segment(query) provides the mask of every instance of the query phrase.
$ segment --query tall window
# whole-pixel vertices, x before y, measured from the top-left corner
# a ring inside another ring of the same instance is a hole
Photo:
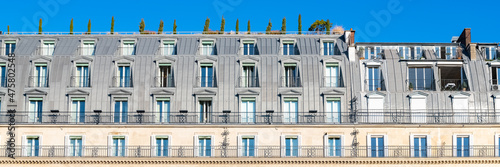
[[[246,157],[251,157],[255,156],[255,137],[253,136],[242,136],[241,139],[241,151],[240,155]]]
[[[427,157],[427,140],[426,136],[415,136],[413,139],[413,145],[414,157]]]
[[[55,47],[55,41],[51,40],[49,41],[43,41],[43,44],[41,50],[42,55],[53,55]]]
[[[295,55],[295,41],[291,40],[284,40],[283,43],[283,55]]]
[[[163,55],[176,55],[176,51],[175,42],[174,40],[166,40],[164,41],[163,42]]]
[[[326,102],[326,119],[328,123],[340,123],[341,106],[340,99],[341,98],[331,97],[327,97]]]
[[[156,98],[156,109],[155,118],[155,122],[169,122],[170,118],[169,119],[170,113],[170,98],[166,97],[160,98]]]
[[[75,87],[90,87],[90,80],[89,67],[88,63],[76,63],[76,74],[74,80]]]
[[[39,156],[40,150],[39,136],[27,136],[26,139],[26,147],[25,145],[26,156],[30,157],[33,156]]]
[[[215,80],[214,75],[213,64],[211,63],[201,63],[200,66],[200,71],[201,75],[200,77],[201,87],[214,87],[214,82]]]
[[[255,120],[255,98],[251,97],[243,97],[241,100],[241,122],[244,123],[253,123]]]
[[[256,48],[255,50],[255,41],[251,40],[244,40],[243,43],[243,55],[256,55],[255,52]]]
[[[340,157],[341,155],[342,146],[341,143],[341,138],[338,136],[328,136],[327,141],[327,149],[326,147],[327,152],[326,155],[332,157]]]
[[[169,141],[168,136],[157,136],[155,137],[156,151],[156,156],[165,156],[165,157],[169,156]]]
[[[298,140],[298,136],[285,136],[285,156],[288,157],[298,157],[299,145]]]
[[[160,63],[159,66],[159,78],[158,83],[160,87],[172,87],[174,86],[174,82],[173,77],[171,63]]]
[[[469,136],[457,136],[456,139],[456,156],[459,157],[469,157],[470,155],[470,143]]]
[[[126,63],[119,63],[118,66],[118,78],[117,76],[118,87],[131,87],[132,85],[132,77],[130,68],[130,64]]]
[[[85,55],[94,55],[95,53],[95,41],[91,40],[85,40],[84,42],[83,40],[82,53],[80,54]]]
[[[7,87],[7,78],[6,63],[4,62],[0,62],[0,86],[3,87]]]
[[[112,152],[111,153],[112,156],[125,156],[126,144],[125,136],[113,136],[112,139],[112,144],[111,148]]]
[[[6,40],[5,43],[5,55],[9,55],[15,52],[16,46],[16,41],[10,40]]]
[[[243,63],[242,67],[241,86],[242,87],[257,87],[257,78],[255,64],[253,63]]]
[[[487,60],[492,60],[497,59],[497,48],[495,47],[485,47],[484,49],[485,55]]]
[[[48,87],[48,76],[47,63],[35,63],[34,74],[32,79],[35,87]]]
[[[491,68],[492,76],[492,85],[496,85],[500,85],[500,82],[499,84],[498,79],[500,79],[500,67],[496,66],[495,66]],[[495,90],[498,90],[498,88],[498,86],[496,87],[497,89],[493,89]]]
[[[42,98],[34,97],[30,97],[29,100],[29,109],[28,118],[28,122],[42,122],[42,105],[43,103]]]
[[[204,56],[212,55],[216,55],[215,50],[215,45],[214,41],[210,40],[206,41],[202,41],[201,55],[206,55]]]
[[[339,87],[340,85],[339,68],[338,63],[332,63],[328,62],[327,64],[326,62],[325,77],[325,87]]]
[[[374,91],[381,87],[381,74],[379,68],[380,67],[367,67],[367,74],[368,78],[367,82],[368,90],[370,91]]]
[[[199,106],[200,112],[199,117],[200,115],[200,123],[209,123],[211,122],[212,110],[212,103],[211,98],[204,98],[200,97],[199,100]]]
[[[123,40],[123,44],[122,51],[123,55],[135,55],[135,41],[131,40],[125,40],[124,42]]]
[[[371,123],[382,123],[385,121],[384,118],[384,96],[373,94],[367,97],[367,106],[368,122]]]
[[[335,45],[334,41],[324,41],[323,44],[323,55],[335,55]]]
[[[128,118],[128,103],[127,98],[115,98],[114,105],[114,122],[118,123],[123,122],[127,122]]]
[[[284,121],[286,123],[295,123],[297,122],[298,112],[298,98],[294,97],[284,97],[283,111]]]
[[[381,57],[381,55],[380,55],[382,51],[381,47],[377,46],[378,47],[364,47],[364,53],[365,59],[380,59]]]
[[[410,88],[412,88],[416,90],[434,90],[434,75],[431,67],[412,67],[412,68],[408,68],[409,89]]]
[[[203,157],[210,157],[212,152],[212,141],[211,136],[199,136],[198,139],[198,156]]]
[[[71,122],[85,122],[85,98],[72,98],[71,111]]]
[[[284,87],[299,87],[300,85],[299,73],[298,71],[297,64],[295,63],[285,63],[284,66],[284,76],[283,80],[284,84]]]
[[[453,46],[448,46],[450,47],[446,47],[446,59],[450,60],[451,59],[457,59],[457,47]]]
[[[372,136],[370,139],[370,147],[371,157],[384,157],[385,155],[384,137],[382,136]]]
[[[69,136],[69,149],[68,147],[69,151],[69,156],[82,156],[82,150],[83,142],[82,136]]]

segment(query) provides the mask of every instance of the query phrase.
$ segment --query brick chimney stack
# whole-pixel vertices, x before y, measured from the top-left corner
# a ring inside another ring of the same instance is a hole
[[[354,46],[355,40],[355,32],[351,27],[350,32],[351,30],[350,37],[349,46]]]
[[[461,34],[457,41],[459,43],[463,46],[465,47],[466,54],[467,52],[471,59],[472,60],[476,60],[476,58],[475,45],[471,46],[471,28],[465,28]]]
[[[348,43],[348,57],[351,62],[354,62],[356,57],[355,39],[355,31],[351,28],[350,30],[346,31],[348,35],[348,42],[346,39],[346,43]]]

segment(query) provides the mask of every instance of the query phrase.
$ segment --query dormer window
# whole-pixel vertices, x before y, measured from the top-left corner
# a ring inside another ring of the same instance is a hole
[[[323,41],[323,55],[335,55],[336,52],[335,47],[335,42],[333,40],[329,40],[327,41]]]
[[[200,55],[208,56],[209,55],[216,55],[215,48],[215,42],[212,40],[203,40],[202,42]]]
[[[163,43],[162,50],[163,54],[161,55],[176,55],[176,49],[175,40],[164,40]]]
[[[367,59],[380,59],[382,57],[381,54],[382,50],[381,47],[377,46],[373,47],[364,47],[364,58]]]
[[[95,53],[95,41],[93,40],[84,40],[82,44],[81,51],[81,55],[88,55],[86,56],[94,55]]]
[[[495,47],[484,47],[483,50],[485,54],[486,59],[489,60],[493,60],[497,59],[497,48]]]
[[[452,59],[457,59],[457,47],[455,46],[436,46],[434,50],[436,54],[436,58],[437,57],[441,59],[451,60]]]
[[[255,41],[253,40],[243,40],[243,55],[256,55]]]
[[[422,50],[420,46],[410,47],[409,47],[402,46],[398,48],[399,52],[399,55],[401,59],[412,60],[418,60],[422,58]]]
[[[14,40],[6,40],[5,43],[5,55],[9,55],[13,53],[14,53],[16,46],[16,41]]]
[[[55,48],[55,41],[53,40],[44,40],[42,44],[42,46],[40,50],[41,50],[40,54],[43,55],[50,56],[48,55],[53,55]]]
[[[123,55],[135,55],[135,41],[133,40],[124,40],[123,43],[122,51]]]
[[[283,55],[295,55],[295,41],[293,40],[283,40],[282,44],[283,48]]]

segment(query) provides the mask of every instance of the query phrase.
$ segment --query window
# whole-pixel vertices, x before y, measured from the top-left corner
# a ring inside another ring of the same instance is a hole
[[[122,51],[123,55],[135,55],[135,41],[133,40],[124,40],[123,43]]]
[[[255,156],[256,149],[255,146],[256,145],[255,141],[255,136],[241,136],[241,140],[240,155],[246,157],[251,157]]]
[[[203,157],[210,157],[212,154],[212,140],[211,136],[199,136],[198,139],[198,146],[196,147],[198,150],[198,156]]]
[[[468,81],[466,76],[465,71],[462,67],[439,67],[439,73],[441,84],[441,90],[444,91],[462,91],[464,87],[466,91],[467,89],[468,91]]]
[[[341,98],[333,97],[327,97],[326,100],[326,121],[329,123],[340,123],[341,106],[340,99]]]
[[[125,156],[126,154],[126,137],[124,136],[112,136],[111,139],[111,148],[110,146],[111,152],[111,156]]]
[[[496,88],[497,88],[497,89],[493,89],[494,90],[498,90],[498,88],[498,84],[499,86],[500,84],[498,81],[498,80],[500,77],[500,67],[496,66],[495,66],[491,68],[492,76],[492,84],[493,86],[497,86]]]
[[[55,48],[55,41],[51,40],[46,40],[48,41],[43,41],[43,44],[41,50],[41,55],[53,55]]]
[[[283,76],[284,87],[300,87],[300,81],[298,69],[296,63],[285,63],[284,66],[284,78]]]
[[[243,55],[256,55],[255,41],[253,40],[243,40]]]
[[[72,103],[71,104],[71,116],[70,121],[73,122],[85,122],[85,98],[71,98]]]
[[[298,98],[296,97],[284,97],[283,99],[284,103],[283,106],[283,110],[284,122],[287,123],[297,123],[298,111]]]
[[[214,75],[213,64],[211,63],[202,63],[200,64],[201,78],[200,76],[201,87],[212,87],[216,86],[214,84],[215,79]]]
[[[155,136],[155,150],[156,154],[155,155],[160,157],[162,156],[166,157],[169,156],[169,140],[168,136]]]
[[[428,149],[427,141],[427,137],[425,136],[414,136],[413,139],[413,148],[412,146],[413,152],[413,156],[416,157],[427,157]]]
[[[364,47],[364,53],[365,59],[380,59],[382,58],[381,54],[382,50],[381,47],[377,46],[378,47]]]
[[[457,59],[457,47],[451,46],[447,47],[446,48],[446,59],[448,60],[453,59]]]
[[[489,60],[493,60],[497,59],[497,48],[495,47],[484,47],[483,49],[485,53],[486,59]]]
[[[202,97],[198,98],[199,102],[200,116],[200,123],[209,123],[211,122],[212,106],[212,98],[205,98]]]
[[[367,67],[367,74],[368,78],[366,84],[367,82],[368,90],[371,91],[375,91],[379,89],[380,88],[381,90],[381,84],[382,80],[381,73],[379,69],[379,67]]]
[[[336,62],[328,62],[326,63],[325,76],[325,87],[338,87],[340,86],[339,67],[338,63]]]
[[[83,43],[81,55],[86,55],[90,56],[95,54],[95,41],[91,40],[84,40]]]
[[[500,136],[499,134],[495,134],[494,144],[495,146],[495,156],[498,156],[496,157],[500,156]]]
[[[372,94],[368,96],[367,97],[367,109],[368,119],[369,123],[383,123],[384,121],[384,96],[377,94]]]
[[[257,82],[257,78],[255,64],[253,63],[243,63],[242,66],[241,86],[242,87],[258,87]]]
[[[3,87],[7,87],[7,74],[6,63],[4,62],[0,62],[0,86]]]
[[[203,41],[202,42],[201,55],[206,55],[204,56],[212,55],[216,55],[215,50],[215,45],[214,41],[210,40],[205,40]]]
[[[83,150],[83,137],[81,136],[70,136],[68,137],[69,142],[67,148],[68,146],[68,156],[82,156]]]
[[[420,46],[411,47],[401,46],[397,49],[399,50],[399,54],[400,58],[410,60],[418,60],[422,58],[422,50]]]
[[[283,43],[283,55],[295,55],[295,41],[291,40],[284,40]]]
[[[75,87],[90,87],[90,79],[89,68],[89,64],[87,63],[76,63],[76,70],[73,82]]]
[[[170,98],[166,97],[161,97],[163,98],[158,97],[157,99],[156,97],[156,109],[155,118],[155,122],[169,122],[170,118],[169,119],[170,113]]]
[[[32,79],[34,87],[48,87],[48,76],[47,63],[35,63],[34,74],[31,79]]]
[[[176,51],[175,40],[164,40],[163,43],[162,52],[163,50],[163,55],[176,55]]]
[[[335,55],[336,51],[335,50],[335,42],[333,41],[323,41],[323,55]]]
[[[30,97],[29,100],[29,109],[28,118],[28,122],[42,122],[42,105],[43,103],[42,98],[34,97]]]
[[[25,152],[26,156],[30,157],[35,156],[39,156],[40,152],[40,143],[39,141],[40,137],[38,136],[26,136],[25,139]]]
[[[11,54],[15,52],[16,46],[16,41],[12,40],[6,40],[5,43],[5,54],[6,56]]]
[[[326,156],[331,157],[338,157],[342,156],[342,136],[337,136],[325,135],[325,147],[326,145],[325,152]]]
[[[251,123],[255,122],[255,98],[253,97],[242,97],[241,102],[241,122],[244,123]]]
[[[123,122],[127,122],[128,118],[127,113],[128,115],[128,103],[127,98],[115,98],[114,101],[114,122],[117,123]]]
[[[369,143],[369,151],[370,157],[384,157],[385,155],[385,151],[386,147],[385,146],[385,141],[384,141],[386,137],[385,135],[383,136],[368,135],[369,139],[368,141]]]
[[[159,63],[159,74],[157,82],[158,80],[159,87],[174,87],[174,83],[172,71],[171,63]]]
[[[285,157],[298,157],[299,155],[299,141],[298,136],[285,136],[284,139],[284,145]]]
[[[455,145],[456,147],[455,151],[456,157],[469,157],[470,155],[471,150],[470,143],[471,143],[470,136],[466,135],[462,136],[456,136],[455,139],[456,141]]]
[[[118,72],[117,83],[118,81],[117,86],[120,87],[132,87],[132,78],[131,74],[130,65],[129,63],[118,63]]]
[[[434,90],[434,75],[431,67],[412,67],[408,69],[408,75],[409,83],[408,87],[417,90]]]

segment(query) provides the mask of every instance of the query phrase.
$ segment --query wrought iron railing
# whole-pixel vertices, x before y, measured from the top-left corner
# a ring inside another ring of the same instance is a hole
[[[460,91],[462,90],[467,91],[469,90],[468,81],[465,79],[442,79],[438,81],[441,87],[441,91]]]
[[[325,76],[324,78],[323,76],[323,81],[324,87],[343,87],[342,80],[342,78],[337,76]]]
[[[419,90],[435,90],[435,80],[433,79],[410,79],[406,81],[408,82],[407,83],[408,89]]]
[[[281,87],[301,87],[301,81],[299,76],[285,76],[281,77]]]
[[[386,89],[385,85],[385,81],[382,79],[367,79],[363,82],[365,83],[365,87],[366,91],[385,91]]]
[[[196,78],[196,82],[197,82],[196,86],[199,87],[217,87],[216,77],[214,76],[199,76],[197,77]]]
[[[120,46],[122,47],[118,47],[116,54],[120,56],[127,56],[136,55],[136,47],[134,46]]]
[[[28,87],[49,87],[49,76],[30,76],[29,78]]]
[[[73,87],[90,87],[90,76],[72,76],[71,78],[71,82],[70,86]]]
[[[79,46],[77,50],[77,53],[80,55],[91,56],[95,55],[95,48],[97,47],[93,46]]]
[[[174,77],[172,76],[158,76],[156,77],[155,78],[155,87],[175,87],[174,81]]]
[[[42,47],[37,47],[36,50],[36,54],[38,55],[49,56],[53,55],[56,48],[55,46],[40,46]]]
[[[258,78],[257,76],[242,76],[238,78],[239,82],[239,87],[243,88],[250,87],[259,87]]]
[[[133,87],[132,76],[115,76],[112,78],[113,86],[114,87]]]

